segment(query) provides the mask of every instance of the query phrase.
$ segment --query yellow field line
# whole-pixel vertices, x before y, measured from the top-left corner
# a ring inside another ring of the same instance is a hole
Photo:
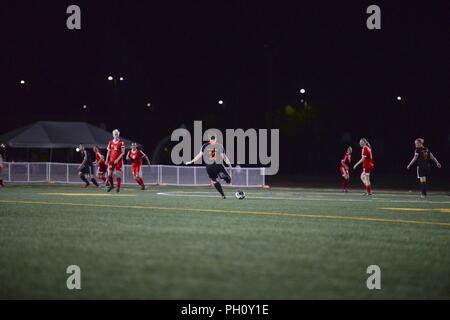
[[[382,210],[402,211],[409,211],[422,212],[426,212],[433,211],[441,213],[450,213],[450,208],[378,208]]]
[[[72,196],[91,197],[112,197],[110,196],[119,197],[134,197],[137,195],[133,194],[119,194],[101,193],[103,194],[97,193],[37,193],[41,195],[45,195]]]
[[[33,201],[11,200],[0,200],[0,203],[30,204],[45,205],[73,206],[84,207],[98,207],[124,209],[149,209],[154,210],[177,211],[204,212],[208,212],[240,214],[274,216],[284,216],[305,218],[320,219],[347,220],[371,222],[405,223],[411,224],[432,225],[436,225],[450,227],[450,223],[443,222],[410,220],[398,219],[390,219],[363,217],[347,216],[325,215],[300,214],[277,212],[244,211],[231,210],[215,209],[187,208],[160,207],[154,206],[124,205],[94,204],[79,203],[59,202]]]

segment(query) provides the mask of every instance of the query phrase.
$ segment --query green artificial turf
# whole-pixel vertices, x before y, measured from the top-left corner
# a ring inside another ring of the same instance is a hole
[[[229,199],[221,200],[213,188],[155,186],[143,191],[129,185],[119,193],[106,194],[104,189],[84,189],[77,185],[8,185],[0,191],[0,298],[123,299],[387,299],[450,298],[450,197],[443,193],[431,194],[427,200],[421,200],[416,193],[396,192],[378,192],[370,200],[355,191],[345,195],[336,190],[302,189],[246,189],[247,198],[239,201],[233,197],[235,188],[225,188]],[[366,285],[368,265],[378,265],[381,269],[381,290],[368,290]],[[81,269],[81,290],[68,290],[66,267],[77,264]]]

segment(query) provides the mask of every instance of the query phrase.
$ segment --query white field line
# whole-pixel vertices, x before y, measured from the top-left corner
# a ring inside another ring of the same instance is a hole
[[[439,204],[450,204],[450,201],[441,201],[419,200],[408,200],[377,198],[353,199],[332,198],[292,197],[281,197],[259,196],[247,196],[248,199],[278,200],[310,201],[317,201],[352,202],[379,202],[402,203],[421,203],[426,204],[430,203]],[[158,192],[157,195],[169,196],[182,197],[199,197],[218,198],[219,196],[214,194],[216,192]]]
[[[347,193],[339,192],[325,192],[291,191],[290,192],[286,190],[288,192],[282,191],[278,192],[276,191],[264,193],[265,192],[244,192],[248,195],[259,195],[263,194],[274,195],[281,193],[284,193],[292,195],[309,196],[326,197],[330,195],[341,196],[345,195],[349,196],[358,196],[363,194],[363,190],[356,192],[357,191]],[[406,197],[411,198],[409,197],[418,198],[419,196],[419,192],[415,193],[416,192],[408,193],[395,193],[377,192],[375,196],[378,198],[379,195],[382,195],[384,197]],[[167,193],[174,193],[201,194],[216,193],[211,191],[170,191]]]

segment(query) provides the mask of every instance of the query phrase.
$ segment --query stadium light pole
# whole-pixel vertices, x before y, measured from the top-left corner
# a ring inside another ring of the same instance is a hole
[[[108,81],[112,81],[114,85],[115,88],[117,85],[118,80],[120,82],[124,81],[126,79],[122,76],[121,76],[117,78],[118,77],[112,77],[114,76],[110,75],[107,77]]]
[[[114,106],[117,107],[119,102],[118,92],[117,91],[118,81],[121,82],[125,81],[124,80],[124,76],[117,77],[115,76],[110,75],[106,78],[113,83],[114,91],[113,96],[114,94],[113,100],[114,98]]]
[[[22,79],[19,81],[20,86],[23,86],[28,92],[29,86],[29,84],[26,80]]]
[[[303,88],[301,88],[300,91],[301,94],[305,94],[306,92],[307,91]]]

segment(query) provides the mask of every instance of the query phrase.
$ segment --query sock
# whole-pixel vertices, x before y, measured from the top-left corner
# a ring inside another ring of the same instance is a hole
[[[101,176],[98,178],[104,182],[106,181],[106,177],[105,176]]]
[[[140,180],[140,185],[143,186],[144,186],[144,182],[143,178],[139,178]]]
[[[3,181],[4,180],[0,179],[0,186],[4,186]]]
[[[96,186],[98,187],[99,186],[96,180],[94,179],[96,178],[91,178],[92,183]]]
[[[371,185],[369,184],[370,185],[366,185],[366,190],[368,194],[371,194],[372,189],[371,191]]]
[[[108,180],[110,187],[114,187],[113,179],[112,175],[108,177]]]
[[[81,180],[85,182],[88,186],[89,184],[89,183],[85,176],[84,175],[80,175]]]
[[[136,183],[137,181],[138,185],[142,186],[142,179],[140,178],[136,178]]]
[[[221,185],[219,182],[215,182],[217,183],[214,183],[214,186],[219,193],[223,196],[225,196]]]
[[[427,189],[426,182],[421,182],[421,191],[422,195],[426,196],[427,194]]]
[[[121,178],[119,177],[117,177],[117,189],[120,189],[121,185]]]
[[[349,183],[349,179],[344,179],[342,183],[342,189],[347,189]]]

